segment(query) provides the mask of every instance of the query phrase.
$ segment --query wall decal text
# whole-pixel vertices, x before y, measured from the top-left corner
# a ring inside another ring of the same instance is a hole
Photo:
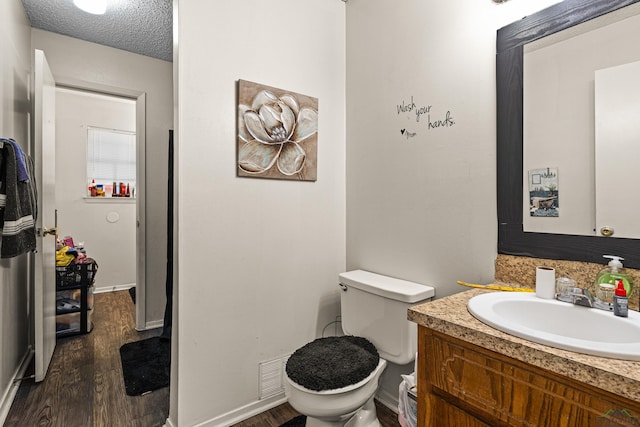
[[[403,99],[400,103],[396,104],[397,116],[403,116],[414,119],[418,125],[425,126],[427,130],[432,130],[442,128],[448,128],[454,126],[456,123],[450,110],[448,110],[444,113],[436,113],[436,112],[432,105],[419,105],[414,101],[414,97],[412,94],[409,101]],[[400,133],[408,139],[408,138],[416,136],[416,132],[411,132],[406,128],[401,128]]]

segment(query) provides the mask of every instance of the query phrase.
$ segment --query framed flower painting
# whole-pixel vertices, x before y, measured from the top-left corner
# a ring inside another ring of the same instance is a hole
[[[238,176],[278,179],[316,181],[317,177],[317,159],[318,99],[311,97],[239,79],[238,86],[238,101],[237,172]]]

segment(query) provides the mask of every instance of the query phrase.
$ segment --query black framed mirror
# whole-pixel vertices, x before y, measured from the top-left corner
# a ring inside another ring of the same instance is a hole
[[[523,65],[524,45],[531,42],[635,3],[640,0],[566,0],[500,29],[497,34],[496,74],[497,84],[497,202],[498,224],[498,253],[503,254],[541,258],[590,262],[604,264],[603,254],[613,254],[625,258],[624,265],[633,268],[640,268],[640,239],[633,239],[527,232],[523,231]]]

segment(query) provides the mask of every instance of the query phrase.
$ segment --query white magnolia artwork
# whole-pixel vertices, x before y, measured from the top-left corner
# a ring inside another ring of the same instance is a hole
[[[238,86],[238,121],[237,154],[238,176],[295,180],[313,181],[317,180],[318,100],[311,97],[251,82],[240,80]]]

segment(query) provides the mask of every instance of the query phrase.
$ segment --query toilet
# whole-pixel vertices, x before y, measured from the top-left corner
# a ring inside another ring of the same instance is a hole
[[[417,349],[417,325],[407,320],[407,308],[430,299],[435,295],[432,287],[361,270],[355,270],[339,274],[342,326],[345,336],[320,338],[296,350],[287,361],[284,385],[289,404],[300,413],[307,416],[306,427],[380,427],[374,402],[379,380],[388,362],[404,365],[414,361]]]

